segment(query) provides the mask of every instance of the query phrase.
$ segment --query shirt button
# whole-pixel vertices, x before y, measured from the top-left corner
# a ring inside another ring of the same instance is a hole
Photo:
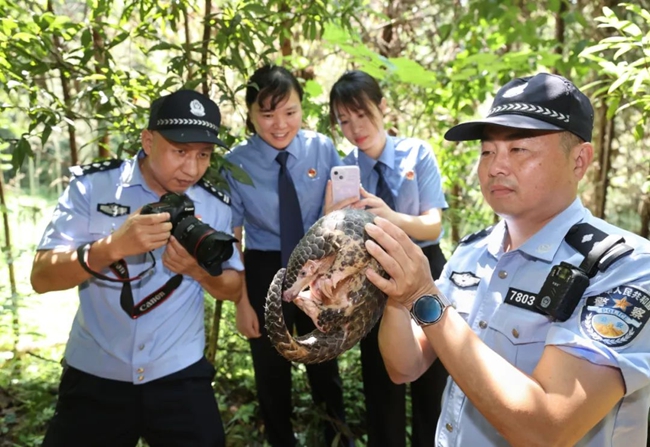
[[[144,350],[145,346],[144,344],[140,344],[138,347],[138,348],[140,351]]]
[[[481,320],[478,324],[481,329],[485,329],[487,327],[487,323],[485,321]]]
[[[499,278],[503,279],[507,278],[508,274],[507,271],[501,270],[503,271],[499,271],[498,274]]]
[[[144,380],[144,376],[142,375],[141,374],[138,378],[138,381],[142,381]]]
[[[140,374],[144,372],[144,368],[138,368],[137,370],[137,374],[138,373]]]
[[[448,430],[446,431],[452,432],[453,430],[453,426],[449,423],[448,422],[445,426],[445,428]]]
[[[519,333],[517,329],[515,328],[512,329],[512,334],[515,338],[519,338]]]

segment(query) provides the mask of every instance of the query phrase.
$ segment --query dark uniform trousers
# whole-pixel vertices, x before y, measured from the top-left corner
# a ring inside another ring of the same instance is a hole
[[[204,357],[196,363],[174,374],[140,385],[101,378],[68,366],[64,368],[59,389],[59,395],[55,414],[50,423],[43,443],[43,447],[134,447],[141,437],[152,447],[225,447],[224,429],[211,384],[215,371],[213,367]]]
[[[260,326],[261,337],[250,340],[259,405],[264,422],[267,441],[274,447],[292,447],[296,445],[291,419],[293,406],[292,401],[291,363],[280,355],[270,342],[264,324],[264,306],[268,289],[281,264],[280,251],[244,250],[244,262],[246,273],[246,284],[250,302],[257,314]],[[325,438],[328,447],[332,445],[338,433],[346,430],[342,384],[336,359],[331,361],[306,366],[313,401],[316,407],[323,407],[327,414],[323,421]],[[295,305],[291,303],[283,303],[283,311],[287,327],[291,333],[294,326],[299,336],[310,332],[316,328],[311,319]],[[348,445],[351,441],[344,436],[340,436],[340,445]]]
[[[360,342],[363,380],[366,408],[366,422],[368,437],[368,447],[406,447],[406,436],[405,385],[397,385],[390,380],[378,347],[379,321],[369,334]],[[412,424],[411,447],[430,447],[435,445],[435,436],[436,426],[441,410],[441,401],[448,374],[441,362],[437,359],[422,376],[410,384],[412,411]],[[423,252],[428,258],[433,278],[438,279],[446,262],[438,243],[423,248]]]

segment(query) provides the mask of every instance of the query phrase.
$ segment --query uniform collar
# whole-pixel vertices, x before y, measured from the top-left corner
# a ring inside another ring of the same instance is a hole
[[[146,156],[143,149],[140,149],[137,154],[126,162],[120,178],[120,185],[124,187],[140,186],[148,191],[152,192],[145,180],[139,165],[139,161]]]
[[[564,238],[572,226],[585,219],[587,211],[582,204],[578,197],[568,207],[556,216],[540,230],[526,241],[518,250],[533,258],[539,259],[548,262],[552,261],[564,240]],[[500,221],[495,227],[489,237],[488,250],[492,255],[498,258],[502,252],[507,233],[507,227],[504,221]]]
[[[276,160],[279,150],[271,146],[257,134],[256,134],[251,137],[251,141],[258,150],[259,153],[262,160],[266,166],[272,166],[277,163]],[[284,150],[294,157],[299,159],[300,155],[300,151],[301,143],[300,138],[302,138],[301,131],[299,131],[288,146]]]
[[[354,149],[356,153],[357,160],[362,172],[370,173],[378,162],[382,163],[392,170],[394,169],[395,161],[395,146],[392,138],[388,135],[386,135],[386,143],[379,158],[375,160],[370,157],[363,152],[358,147]]]
[[[380,156],[377,161],[382,163],[392,170],[394,170],[395,166],[395,146],[393,140],[390,135],[386,134],[386,142],[383,150]]]

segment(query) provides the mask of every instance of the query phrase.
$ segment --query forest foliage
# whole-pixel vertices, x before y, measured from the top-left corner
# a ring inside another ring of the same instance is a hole
[[[623,4],[607,0],[444,0],[435,2],[420,0],[236,0],[170,1],[134,0],[42,1],[0,0],[0,140],[2,209],[5,223],[1,274],[9,279],[3,288],[0,339],[0,351],[11,352],[0,380],[0,410],[5,417],[0,429],[14,445],[37,445],[53,403],[52,388],[56,383],[56,363],[29,373],[24,364],[37,356],[53,359],[61,350],[20,352],[18,340],[27,330],[20,322],[20,310],[32,293],[26,281],[31,257],[39,236],[21,231],[37,214],[46,220],[53,201],[67,184],[69,166],[107,157],[125,157],[136,152],[151,99],[181,87],[201,90],[220,104],[223,116],[222,139],[232,146],[246,137],[243,89],[247,77],[265,61],[284,65],[296,73],[305,87],[304,126],[331,135],[343,153],[345,142],[329,125],[327,97],[330,86],[346,69],[361,68],[380,79],[390,108],[385,121],[391,133],[429,140],[440,165],[450,209],[445,212],[443,249],[449,254],[461,236],[491,223],[495,218],[483,202],[477,186],[475,164],[478,152],[475,143],[452,144],[441,139],[444,131],[457,122],[484,114],[497,88],[512,78],[545,70],[568,77],[592,98],[596,110],[595,163],[581,191],[582,201],[597,215],[647,238],[650,230],[650,159],[648,121],[650,114],[650,6],[646,0]],[[217,305],[207,324],[211,330],[210,346],[220,368],[215,385],[232,445],[252,445],[262,439],[253,394],[254,384],[245,341],[236,335],[231,307]],[[353,351],[342,360],[352,429],[363,444],[363,405],[357,356]],[[317,436],[303,376],[298,373],[297,418],[301,423],[301,437]],[[223,153],[215,152],[209,177],[222,186],[218,172],[224,164]]]

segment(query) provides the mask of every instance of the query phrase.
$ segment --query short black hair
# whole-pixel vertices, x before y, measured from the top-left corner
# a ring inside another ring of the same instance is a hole
[[[255,71],[248,81],[246,88],[246,94],[245,99],[249,112],[255,102],[261,107],[270,98],[270,110],[274,110],[280,102],[288,98],[293,90],[297,93],[301,102],[303,97],[303,91],[302,87],[295,76],[285,68],[277,65],[270,64],[266,64]],[[249,131],[253,133],[255,132],[254,126],[247,116],[246,124]]]
[[[345,73],[335,82],[330,92],[330,122],[333,127],[337,125],[337,108],[342,107],[351,111],[355,112],[360,110],[370,117],[375,117],[374,113],[370,106],[371,103],[379,107],[384,96],[380,87],[375,78],[364,72],[359,70],[353,70]]]

